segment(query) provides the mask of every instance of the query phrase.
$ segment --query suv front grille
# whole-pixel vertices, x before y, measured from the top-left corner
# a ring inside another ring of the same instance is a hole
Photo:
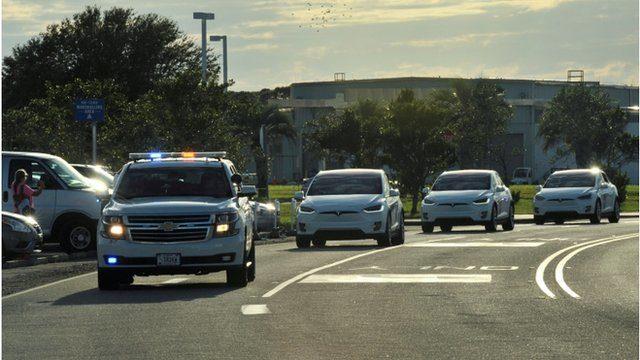
[[[178,224],[189,223],[210,223],[210,215],[206,214],[204,215],[175,215],[167,216],[169,215],[157,216],[128,216],[128,222],[132,224],[161,224],[166,222],[170,222]]]
[[[153,229],[131,228],[130,230],[131,240],[139,242],[170,242],[193,241],[205,240],[207,238],[208,228],[190,228],[178,229],[171,231],[165,231],[161,229]]]

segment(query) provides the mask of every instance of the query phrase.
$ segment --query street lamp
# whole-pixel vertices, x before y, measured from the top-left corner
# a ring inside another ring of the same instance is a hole
[[[214,13],[198,12],[193,12],[193,19],[201,19],[202,29],[202,58],[201,60],[202,82],[206,84],[207,53],[206,48],[207,44],[206,29],[206,20],[213,20],[215,17]]]
[[[225,85],[228,83],[227,72],[227,37],[226,35],[220,36],[212,35],[210,38],[211,41],[222,41],[223,45],[223,82]]]

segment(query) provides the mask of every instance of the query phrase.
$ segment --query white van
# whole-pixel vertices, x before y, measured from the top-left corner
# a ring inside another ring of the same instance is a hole
[[[34,198],[35,217],[42,229],[45,237],[59,242],[63,249],[69,252],[90,250],[95,247],[97,222],[100,217],[103,204],[108,200],[108,193],[93,188],[81,174],[61,158],[50,154],[26,152],[2,152],[2,211],[14,212],[14,206],[11,189],[15,172],[19,169],[25,169],[29,175],[27,182],[30,187],[36,189],[38,183],[41,179],[45,185],[45,189],[38,197]]]

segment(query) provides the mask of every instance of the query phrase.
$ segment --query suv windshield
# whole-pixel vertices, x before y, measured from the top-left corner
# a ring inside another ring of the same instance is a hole
[[[433,186],[432,190],[436,191],[469,190],[486,190],[490,189],[491,183],[491,176],[488,174],[450,174],[438,177],[438,178]]]
[[[369,175],[334,175],[316,176],[309,189],[307,195],[335,195],[358,194],[382,194],[382,179],[380,175],[374,174]]]
[[[89,188],[90,186],[81,174],[65,161],[60,159],[44,159],[43,161],[64,183],[71,189],[80,189]]]
[[[558,174],[550,176],[543,187],[547,188],[558,188],[581,187],[591,187],[595,186],[596,175],[589,173],[584,173],[580,174]]]
[[[124,172],[122,180],[115,193],[117,197],[128,199],[140,197],[192,196],[203,196],[219,198],[228,198],[232,196],[231,187],[223,168],[201,167],[163,167],[161,168],[146,168],[130,169]]]

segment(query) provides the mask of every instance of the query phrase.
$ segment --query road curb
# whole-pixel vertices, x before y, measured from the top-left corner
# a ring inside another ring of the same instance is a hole
[[[96,255],[96,251],[89,251],[85,252],[80,252],[69,254],[58,254],[50,256],[40,256],[43,254],[37,254],[26,259],[11,260],[6,262],[2,264],[2,269],[10,269],[15,268],[32,266],[44,264],[49,263],[53,263],[64,262],[72,260],[95,259]]]

